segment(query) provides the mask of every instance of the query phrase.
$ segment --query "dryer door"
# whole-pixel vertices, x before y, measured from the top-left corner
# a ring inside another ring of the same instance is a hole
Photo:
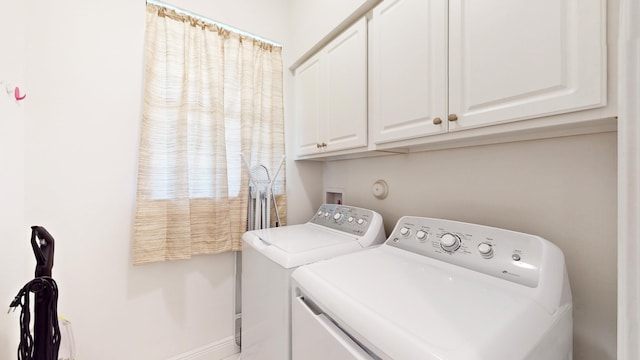
[[[355,342],[340,328],[336,325],[323,313],[312,304],[308,303],[303,296],[296,296],[292,304],[292,360],[324,360],[328,359],[337,360],[379,360],[380,358],[372,354],[369,354]]]

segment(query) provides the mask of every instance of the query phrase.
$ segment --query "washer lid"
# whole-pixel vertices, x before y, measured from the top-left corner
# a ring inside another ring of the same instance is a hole
[[[431,259],[387,246],[377,248],[309,265],[296,270],[292,275],[303,296],[307,297],[355,338],[382,358],[403,359],[445,359],[454,360],[491,359],[521,359],[535,345],[554,318],[533,301],[517,292],[509,291],[509,287],[521,285],[498,280],[486,275],[448,264],[441,267]]]
[[[357,238],[346,233],[309,223],[275,228],[270,228],[246,232],[243,236],[244,246],[251,246],[269,258],[285,268],[291,268],[363,249]]]

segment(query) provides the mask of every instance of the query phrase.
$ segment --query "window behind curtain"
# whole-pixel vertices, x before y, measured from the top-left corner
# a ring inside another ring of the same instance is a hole
[[[139,160],[138,183],[133,259],[136,264],[162,260],[184,259],[196,254],[216,253],[241,249],[241,234],[246,230],[248,190],[248,173],[242,168],[241,153],[253,164],[259,163],[275,170],[284,153],[284,133],[281,47],[258,40],[155,4],[147,4],[145,87]],[[286,206],[284,168],[275,187],[281,218],[285,213]]]

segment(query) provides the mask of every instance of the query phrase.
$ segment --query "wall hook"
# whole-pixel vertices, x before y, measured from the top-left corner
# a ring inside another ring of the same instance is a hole
[[[3,83],[6,92],[10,97],[12,94],[16,101],[20,101],[26,98],[26,94],[20,94],[20,89],[18,86],[14,86],[10,83],[5,81],[0,81],[0,85],[2,85]]]
[[[24,99],[26,96],[26,94],[20,95],[20,91],[19,87],[16,86],[14,90],[14,96],[16,100],[16,101],[20,101]]]

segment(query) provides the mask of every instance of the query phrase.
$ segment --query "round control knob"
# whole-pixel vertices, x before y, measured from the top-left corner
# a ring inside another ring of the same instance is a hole
[[[329,212],[325,212],[324,214],[325,218],[327,218],[331,215],[330,214]]]
[[[441,236],[440,243],[441,247],[446,251],[451,252],[455,251],[459,248],[461,244],[461,240],[460,239],[457,235],[449,233],[446,233]]]
[[[400,235],[404,236],[405,237],[409,236],[410,232],[410,229],[406,227],[402,227],[400,230]]]
[[[323,211],[321,210],[320,209],[317,213],[317,216],[322,216],[323,215]]]
[[[424,230],[419,230],[416,234],[416,238],[420,241],[422,242],[426,240],[427,236],[427,232],[423,231]]]
[[[355,217],[351,216],[346,220],[350,223],[353,223],[355,219],[353,218]]]
[[[339,222],[342,218],[344,216],[340,213],[335,213],[333,217],[333,218],[335,222]]]
[[[489,259],[489,258],[493,257],[493,246],[487,243],[480,243],[478,246],[478,251],[483,258]]]
[[[357,224],[362,226],[366,224],[366,221],[363,219],[361,218],[357,220]]]

